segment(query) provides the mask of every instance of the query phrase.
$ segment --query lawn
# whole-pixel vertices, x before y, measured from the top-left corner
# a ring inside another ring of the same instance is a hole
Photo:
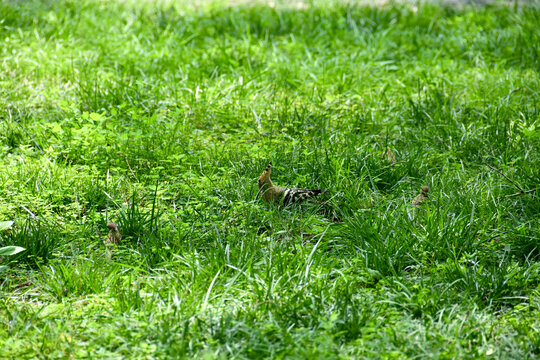
[[[202,1],[0,0],[0,222],[0,247],[19,246],[27,250],[1,258],[0,291],[0,359],[204,358],[391,359],[417,358],[532,359],[540,357],[540,193],[535,190],[540,184],[540,9],[538,2],[483,5],[322,0],[295,2]],[[285,206],[256,199],[258,178],[271,160],[274,184],[328,191],[300,204]],[[109,222],[115,222],[122,236],[118,246],[106,245]],[[429,199],[418,207],[411,204],[423,185],[430,186]]]

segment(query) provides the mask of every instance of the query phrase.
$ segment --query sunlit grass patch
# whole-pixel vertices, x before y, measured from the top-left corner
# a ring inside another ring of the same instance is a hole
[[[27,250],[1,258],[0,311],[0,357],[85,357],[332,358],[349,357],[534,358],[538,356],[540,203],[539,198],[539,37],[538,8],[520,3],[516,8],[499,3],[479,6],[443,3],[312,1],[276,2],[70,1],[0,2],[0,67],[0,221],[13,221],[11,228],[0,230],[0,247],[15,245]],[[273,182],[293,187],[327,189],[325,196],[288,207],[256,201],[258,176],[271,160],[274,167]],[[118,225],[118,244],[106,244],[109,221]],[[424,186],[429,186],[428,197],[419,207],[411,203]]]

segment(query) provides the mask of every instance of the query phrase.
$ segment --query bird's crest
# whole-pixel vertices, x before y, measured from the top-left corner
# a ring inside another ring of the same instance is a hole
[[[266,184],[271,185],[271,181],[270,177],[272,165],[272,163],[270,162],[264,171],[263,171],[258,180],[258,185],[260,189],[264,184]]]

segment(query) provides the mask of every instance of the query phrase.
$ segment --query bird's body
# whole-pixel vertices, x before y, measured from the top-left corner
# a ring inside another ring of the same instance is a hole
[[[276,186],[271,182],[270,176],[272,164],[270,163],[258,179],[258,183],[259,191],[257,196],[262,195],[263,199],[269,202],[277,202],[286,205],[294,203],[297,203],[325,192],[327,192],[322,190],[312,190],[296,188],[288,188]]]
[[[429,187],[427,186],[423,186],[421,191],[420,194],[418,194],[412,202],[412,205],[415,206],[420,206],[429,199],[428,196],[429,191]]]
[[[119,232],[116,224],[111,222],[107,226],[109,230],[108,236],[106,242],[106,244],[111,244],[118,245],[118,243],[122,236],[121,236],[120,232]]]

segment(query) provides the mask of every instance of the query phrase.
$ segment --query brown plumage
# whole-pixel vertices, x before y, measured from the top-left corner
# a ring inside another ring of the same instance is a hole
[[[109,230],[108,236],[107,237],[106,244],[111,244],[118,245],[119,241],[122,237],[118,229],[116,224],[112,222],[110,222],[107,226]]]
[[[257,198],[262,194],[263,199],[269,202],[278,202],[286,205],[294,203],[297,203],[325,192],[327,192],[322,190],[313,190],[293,188],[278,187],[273,184],[270,178],[272,163],[270,162],[266,169],[262,173],[258,180],[258,186],[259,190],[257,194]]]
[[[417,195],[412,202],[412,205],[415,206],[420,206],[425,202],[428,200],[429,187],[427,186],[422,186],[420,194]]]

